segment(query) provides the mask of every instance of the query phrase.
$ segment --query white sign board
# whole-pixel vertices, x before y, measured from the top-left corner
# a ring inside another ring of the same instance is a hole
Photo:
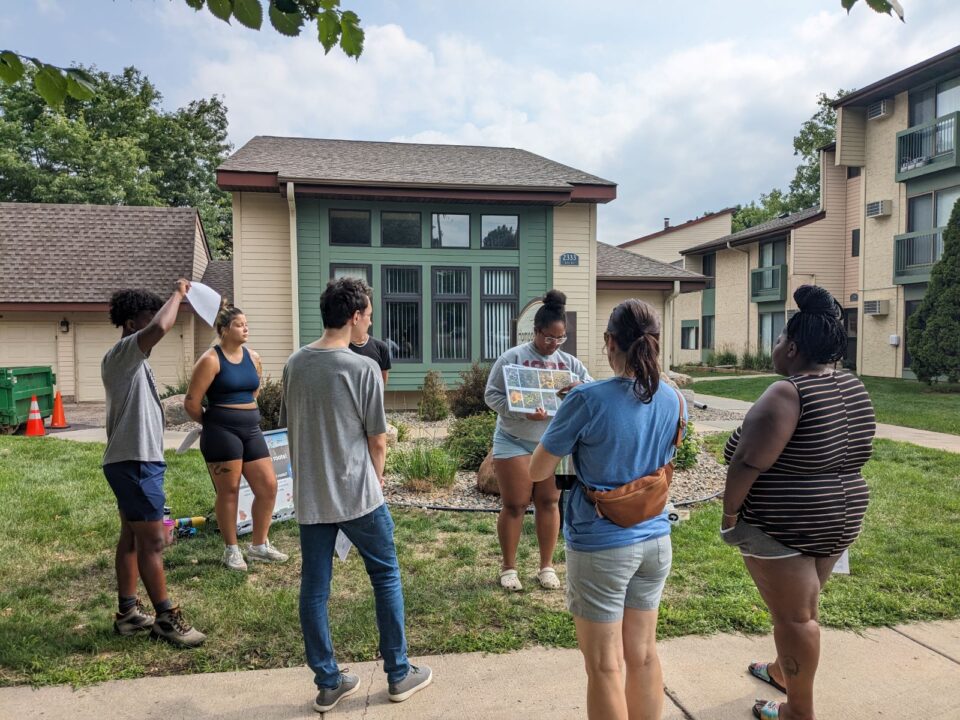
[[[516,340],[515,345],[532,342],[534,338],[534,319],[537,311],[543,304],[541,300],[534,300],[525,307],[521,311],[516,320]]]
[[[849,558],[849,550],[844,550],[833,569],[833,573],[850,575]]]
[[[293,497],[293,482],[287,433],[286,428],[265,432],[264,436],[272,459],[278,486],[272,521],[277,522],[291,519],[295,517]],[[241,476],[238,501],[237,530],[238,536],[252,532],[252,506],[254,495],[245,478]]]

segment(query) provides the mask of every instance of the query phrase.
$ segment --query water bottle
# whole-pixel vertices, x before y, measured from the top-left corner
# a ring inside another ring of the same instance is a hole
[[[165,545],[170,545],[176,540],[175,527],[175,522],[172,517],[172,510],[168,507],[164,507],[163,528]]]

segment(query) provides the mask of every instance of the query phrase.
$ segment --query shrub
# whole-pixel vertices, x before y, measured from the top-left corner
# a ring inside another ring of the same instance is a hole
[[[421,400],[418,406],[418,413],[421,420],[434,421],[445,419],[449,414],[449,408],[446,389],[440,371],[432,370],[426,374],[422,388]]]
[[[259,392],[257,396],[257,404],[261,416],[260,427],[265,431],[280,428],[280,407],[282,395],[282,382],[273,380],[268,376],[264,376],[261,381]]]
[[[698,455],[701,448],[701,441],[695,430],[693,422],[688,422],[684,439],[680,447],[677,451],[674,465],[677,470],[686,470],[695,467],[698,462]]]
[[[391,472],[401,476],[403,488],[420,492],[427,492],[436,488],[448,488],[454,484],[457,468],[457,458],[453,456],[443,447],[418,444],[411,449],[395,451],[389,455],[389,468]]]
[[[739,364],[741,368],[750,370],[761,371],[769,371],[773,369],[772,358],[767,352],[760,350],[756,353],[752,353],[748,350],[742,354]]]
[[[392,423],[397,430],[397,442],[404,442],[408,439],[410,432],[410,427],[406,424],[400,421],[396,421]]]
[[[189,386],[190,379],[189,375],[185,378],[180,376],[176,385],[165,385],[163,390],[159,395],[161,400],[177,395],[181,395],[186,394]]]
[[[457,418],[463,418],[468,416],[486,413],[489,409],[484,399],[485,390],[491,366],[474,362],[469,369],[460,372],[461,383],[450,393],[450,406],[453,413]]]
[[[464,470],[476,471],[492,447],[493,439],[497,416],[493,411],[478,415],[473,415],[456,420],[450,430],[445,445],[459,460],[460,468]]]
[[[723,348],[712,352],[707,356],[707,365],[716,366],[737,366],[738,358],[736,353],[728,348]]]

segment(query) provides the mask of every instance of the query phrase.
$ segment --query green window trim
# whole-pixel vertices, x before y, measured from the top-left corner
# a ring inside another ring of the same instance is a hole
[[[423,316],[423,286],[422,267],[418,265],[383,265],[381,268],[382,280],[381,290],[382,338],[390,347],[392,364],[417,364],[424,360],[423,345],[424,327]],[[391,270],[416,271],[416,276],[412,274],[408,277],[416,277],[416,290],[400,291],[390,291],[389,274]],[[409,328],[400,327],[404,320],[415,319],[416,345],[410,341]],[[411,349],[406,357],[400,356],[399,351],[409,344]],[[410,312],[410,306],[415,306],[415,312]]]
[[[700,349],[699,344],[699,320],[685,320],[681,322],[681,350],[696,350]],[[688,332],[692,329],[692,333]]]

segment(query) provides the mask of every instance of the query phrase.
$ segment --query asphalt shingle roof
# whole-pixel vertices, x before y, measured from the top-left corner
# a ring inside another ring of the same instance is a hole
[[[208,263],[201,282],[219,292],[222,297],[226,298],[229,302],[233,303],[233,277],[232,260],[213,260]]]
[[[823,211],[816,206],[792,214],[785,217],[778,217],[766,222],[714,240],[682,250],[681,254],[695,254],[725,247],[728,242],[735,245],[745,243],[755,238],[781,230],[785,231],[811,220]]]
[[[613,246],[598,242],[597,278],[621,278],[683,280],[701,280],[704,276],[671,264],[662,262]]]
[[[358,141],[262,136],[255,136],[217,168],[222,171],[277,173],[280,179],[308,181],[328,184],[451,187],[569,188],[575,185],[616,185],[609,181],[523,150],[512,148]]]
[[[18,302],[103,303],[108,301],[112,292],[120,288],[141,287],[167,298],[179,277],[190,278],[192,274],[197,213],[194,208],[142,207],[22,203],[0,203],[0,302]]]

